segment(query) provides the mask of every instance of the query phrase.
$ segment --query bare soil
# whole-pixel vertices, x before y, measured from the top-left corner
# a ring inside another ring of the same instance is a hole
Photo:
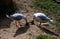
[[[32,25],[30,24],[25,26],[21,28],[17,28],[14,23],[15,22],[7,18],[5,19],[3,19],[0,23],[0,27],[1,25],[0,30],[0,39],[36,39],[36,36],[41,34],[45,34],[50,35],[54,37],[59,38],[59,36],[54,34],[52,34],[52,33],[56,33],[56,27],[55,26],[51,24],[43,26],[42,27],[42,28],[37,26],[37,25]],[[27,16],[28,23],[29,22],[33,19],[33,16],[32,16],[35,11],[34,9],[29,6],[29,4],[30,4],[32,0],[14,0],[17,4],[17,8],[18,8],[16,12],[22,13],[23,14]],[[43,27],[47,29],[48,30],[42,29],[44,28]],[[51,33],[50,33],[51,30],[53,32]],[[35,23],[37,24],[37,22]],[[22,5],[21,6],[21,4],[22,4]]]

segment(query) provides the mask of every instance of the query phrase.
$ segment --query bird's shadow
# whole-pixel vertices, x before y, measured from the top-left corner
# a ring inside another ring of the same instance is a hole
[[[59,34],[50,30],[47,29],[40,26],[37,28],[39,28],[44,32],[48,34],[55,35],[55,36],[59,36]]]
[[[25,33],[29,28],[30,27],[29,24],[26,24],[24,27],[18,28],[16,32],[13,37],[16,37],[17,35]]]
[[[7,18],[3,18],[5,19],[1,19],[0,22],[0,29],[6,28],[10,28],[10,26],[11,22],[13,21]]]

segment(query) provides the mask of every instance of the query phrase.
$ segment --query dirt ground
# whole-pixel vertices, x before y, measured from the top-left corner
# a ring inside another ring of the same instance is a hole
[[[37,27],[36,25],[30,25],[32,24],[28,25],[27,25],[21,28],[17,28],[14,23],[15,22],[7,18],[5,19],[0,22],[0,27],[1,25],[0,30],[0,39],[36,39],[36,35],[44,34],[51,35],[51,36],[59,38],[58,35],[50,33],[50,31],[46,30],[45,32],[45,29]],[[22,12],[25,16],[26,14],[28,22],[30,22],[33,18],[33,16],[32,16],[34,12],[34,9],[30,7],[29,6],[29,5],[31,1],[32,0],[16,0],[14,1],[18,4],[17,5],[18,8],[16,12],[20,12],[21,13]],[[50,30],[54,32],[56,32],[56,27],[51,24],[48,25],[50,26],[43,26]],[[21,2],[21,4],[24,4],[20,7],[19,7]],[[37,25],[37,22],[36,23]],[[46,31],[47,31],[47,32],[46,33]]]

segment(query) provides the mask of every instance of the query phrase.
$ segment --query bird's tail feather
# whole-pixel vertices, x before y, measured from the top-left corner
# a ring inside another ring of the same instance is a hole
[[[9,15],[6,15],[7,18],[10,18]]]

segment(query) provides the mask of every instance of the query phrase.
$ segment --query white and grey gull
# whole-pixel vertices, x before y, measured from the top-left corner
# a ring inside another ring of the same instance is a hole
[[[48,21],[52,23],[54,21],[45,14],[43,13],[34,13],[33,15],[33,19],[31,23],[34,24],[34,20],[37,21],[39,21],[41,26],[43,20],[44,23],[44,21],[47,22],[48,22]]]
[[[16,21],[16,26],[20,27],[20,26],[21,22],[20,24],[19,20],[24,19],[26,22],[27,25],[27,21],[26,16],[20,13],[15,13],[11,15],[7,15],[5,16]]]

